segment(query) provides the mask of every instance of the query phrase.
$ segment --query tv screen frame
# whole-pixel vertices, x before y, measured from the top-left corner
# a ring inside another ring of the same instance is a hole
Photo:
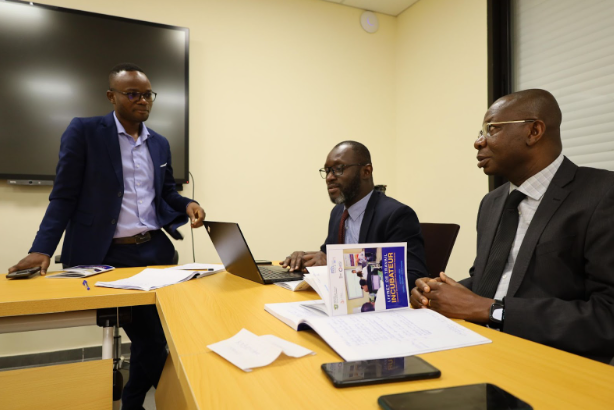
[[[60,7],[20,1],[21,0],[2,0],[0,6],[7,4],[19,5],[28,8],[43,10],[54,13],[67,13],[73,16],[86,16],[85,22],[92,21],[88,19],[99,19],[100,23],[121,24],[131,26],[126,35],[139,28],[172,30],[183,33],[185,40],[181,51],[184,55],[183,70],[175,70],[177,77],[183,76],[185,80],[182,82],[183,90],[172,90],[177,92],[173,100],[180,108],[182,102],[184,111],[183,126],[183,141],[180,135],[173,140],[164,132],[153,126],[151,128],[167,138],[170,144],[183,142],[184,150],[171,149],[173,172],[176,184],[180,185],[189,183],[189,41],[189,28],[185,27],[145,21]],[[56,139],[58,149],[44,154],[52,157],[54,174],[48,174],[21,172],[11,172],[7,170],[0,169],[0,180],[6,180],[12,184],[19,183],[27,185],[51,185],[55,178],[55,167],[58,159],[59,143],[62,132],[51,135],[45,135],[41,138]],[[105,73],[102,79],[106,83],[106,74],[115,64],[127,62],[138,64],[144,70],[152,83],[152,88],[155,92],[157,82],[155,75],[151,75],[148,67],[140,64],[137,58],[136,61],[128,60],[110,62],[101,68]],[[9,145],[7,141],[11,137],[2,133],[3,120],[0,115],[0,147]],[[80,115],[76,113],[71,117],[90,116],[103,116],[111,112],[113,108],[107,101],[108,107],[106,111],[93,113],[89,115]],[[154,102],[149,122],[156,119],[156,103]],[[79,101],[90,100],[94,97],[88,94],[80,97]],[[84,62],[82,67],[70,67],[84,72],[88,62]],[[101,90],[99,98],[106,102],[105,90]],[[6,59],[21,57],[4,54]],[[165,55],[156,56],[151,58],[165,59]],[[117,44],[110,44],[109,49],[113,50]],[[69,121],[63,126],[64,130],[68,125]],[[104,39],[101,34],[97,40]],[[156,101],[160,101],[160,92]],[[178,163],[183,163],[182,167],[178,167]],[[1,142],[5,138],[5,143]]]

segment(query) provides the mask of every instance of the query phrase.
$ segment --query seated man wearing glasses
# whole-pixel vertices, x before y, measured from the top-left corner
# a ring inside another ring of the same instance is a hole
[[[408,206],[386,196],[383,192],[374,190],[373,169],[369,150],[361,143],[353,141],[343,141],[335,146],[328,156],[324,168],[320,169],[320,174],[326,181],[329,197],[336,206],[332,210],[329,222],[328,236],[319,251],[307,252],[295,251],[280,264],[284,267],[290,267],[291,271],[301,270],[306,272],[306,267],[327,265],[326,244],[344,244],[402,242],[407,242],[407,275],[410,284],[427,273],[424,252],[424,245],[419,222],[415,212]]]
[[[131,64],[120,64],[110,71],[107,98],[114,106],[114,111],[103,117],[74,118],[62,136],[55,181],[47,210],[28,255],[8,272],[39,266],[44,275],[62,235],[66,231],[61,257],[64,266],[103,264],[119,267],[131,267],[172,264],[175,250],[172,243],[160,228],[164,228],[176,239],[182,238],[177,228],[192,219],[192,227],[201,227],[206,213],[197,203],[178,194],[172,172],[169,141],[144,125],[156,96],[147,77],[139,67]],[[154,305],[132,307],[132,323],[123,326],[131,341],[130,378],[124,390],[122,400],[124,409],[141,409],[147,391],[158,382],[167,356],[165,337]]]
[[[614,357],[614,172],[577,166],[563,155],[560,128],[562,116],[558,103],[551,94],[543,90],[525,90],[502,97],[493,104],[486,113],[482,130],[474,144],[477,151],[478,166],[488,175],[501,175],[509,181],[485,196],[479,208],[477,227],[477,255],[469,277],[457,283],[442,273],[438,279],[419,278],[411,295],[411,306],[432,309],[452,318],[458,318],[488,325],[510,334],[593,359],[608,362]]]

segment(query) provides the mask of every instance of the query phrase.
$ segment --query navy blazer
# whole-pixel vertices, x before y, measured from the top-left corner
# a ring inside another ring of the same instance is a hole
[[[374,191],[367,205],[359,233],[359,243],[376,243],[407,242],[407,269],[408,283],[411,290],[416,279],[423,277],[428,277],[425,260],[424,243],[418,218],[415,212],[408,206],[403,204],[379,191]],[[321,247],[321,251],[326,253],[326,244],[337,244],[339,226],[345,205],[341,204],[334,207],[331,212],[328,230],[328,236]]]
[[[577,166],[565,158],[546,191],[526,233],[516,258],[505,302],[504,332],[580,355],[608,363],[614,356],[614,172]],[[482,279],[502,211],[511,186],[507,183],[485,196],[480,206],[477,227],[477,255],[469,277],[460,282],[472,290]]]
[[[82,264],[99,264],[103,262],[112,241],[120,211],[124,189],[122,163],[117,127],[112,112],[103,117],[74,118],[62,136],[55,181],[49,198],[50,202],[30,251],[53,255],[64,231],[66,231],[61,258],[62,263],[71,266]],[[148,128],[150,135],[146,142],[152,159],[154,171],[155,204],[158,223],[177,240],[182,238],[177,228],[189,221],[185,208],[192,201],[177,194],[172,172],[170,147],[167,139]]]

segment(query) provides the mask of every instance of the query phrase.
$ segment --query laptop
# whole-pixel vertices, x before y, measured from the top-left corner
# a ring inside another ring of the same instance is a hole
[[[232,274],[262,284],[268,284],[279,282],[302,280],[304,275],[300,272],[296,273],[288,271],[280,266],[266,265],[268,266],[257,265],[241,231],[237,223],[217,222],[205,221],[204,224],[215,248],[226,270]]]

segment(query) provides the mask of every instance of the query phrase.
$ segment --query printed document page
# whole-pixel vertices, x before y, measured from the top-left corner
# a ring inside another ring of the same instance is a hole
[[[347,361],[375,359],[406,356],[475,345],[489,343],[490,340],[470,330],[435,312],[427,309],[402,309],[398,310],[358,315],[350,315],[321,318],[311,318],[307,321],[315,331],[341,356]]]
[[[406,356],[475,345],[490,343],[490,340],[433,311],[426,309],[402,309],[353,315],[336,316],[330,317],[310,309],[306,305],[315,305],[322,302],[318,300],[307,302],[278,303],[265,305],[265,310],[295,329],[298,329],[300,323],[306,323],[314,330],[342,357],[347,361],[376,359]]]

